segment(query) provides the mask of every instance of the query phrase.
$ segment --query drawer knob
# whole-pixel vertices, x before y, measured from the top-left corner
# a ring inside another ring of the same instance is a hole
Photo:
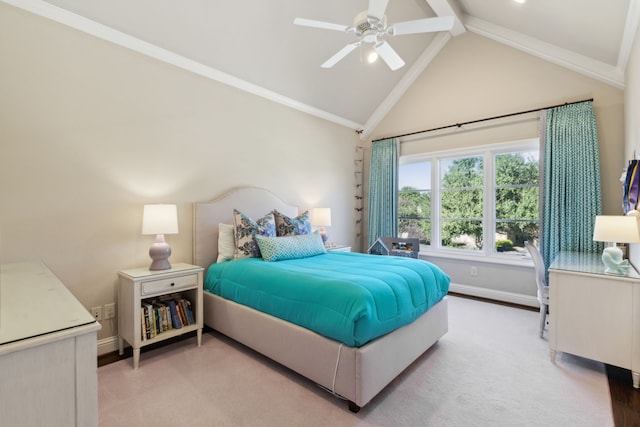
[[[172,282],[171,285],[172,287],[175,286],[175,283]]]

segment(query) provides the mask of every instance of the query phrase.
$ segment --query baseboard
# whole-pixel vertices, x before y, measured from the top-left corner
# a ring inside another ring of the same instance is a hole
[[[97,346],[98,346],[97,351],[97,356],[118,351],[118,336],[113,336],[99,340],[98,339]]]
[[[529,306],[538,308],[539,304],[537,298],[538,297],[490,289],[466,285],[451,283],[449,289],[451,292],[494,300],[520,305]]]
[[[535,307],[539,307],[537,297],[520,294],[477,287],[466,285],[451,283],[449,288],[451,292],[499,301],[520,305]],[[118,337],[114,336],[98,340],[98,348],[97,352],[98,356],[118,351]]]

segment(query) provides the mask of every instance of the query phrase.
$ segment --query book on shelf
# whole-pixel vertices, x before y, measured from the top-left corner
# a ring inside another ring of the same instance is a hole
[[[158,335],[173,329],[179,329],[185,326],[191,325],[196,323],[191,301],[183,297],[181,294],[177,293],[149,299],[142,301],[141,316],[141,332],[143,340],[151,339]]]
[[[141,307],[141,330],[142,340],[144,341],[148,339],[149,337],[149,331],[148,312],[146,306],[143,304]]]
[[[186,317],[186,315],[184,311],[184,306],[183,301],[181,298],[176,300],[176,304],[181,322],[183,326],[187,326],[189,323]]]
[[[182,326],[177,309],[175,300],[169,300],[168,302],[170,309],[171,316],[173,328],[176,329],[180,329]]]
[[[155,337],[155,320],[153,307],[150,303],[146,302],[143,302],[147,316],[148,325],[147,332],[147,338],[151,339]]]
[[[184,308],[187,319],[190,325],[195,323],[195,321],[191,307],[191,302],[187,300],[183,300],[184,304]]]

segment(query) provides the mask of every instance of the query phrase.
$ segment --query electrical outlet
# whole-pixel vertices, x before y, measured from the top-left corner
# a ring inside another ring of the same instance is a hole
[[[101,321],[103,318],[102,307],[92,307],[91,309],[91,313],[93,316],[97,321]]]
[[[474,277],[478,275],[478,270],[476,266],[471,266],[470,271],[470,275]]]
[[[107,320],[112,318],[115,317],[116,304],[115,303],[111,303],[109,304],[105,304],[104,307],[104,319]]]

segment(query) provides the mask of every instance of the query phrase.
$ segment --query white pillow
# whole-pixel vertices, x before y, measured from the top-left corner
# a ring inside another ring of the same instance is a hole
[[[233,260],[235,251],[235,241],[234,232],[235,228],[233,224],[229,224],[219,223],[218,250],[218,254],[217,263],[223,262],[229,260]]]

